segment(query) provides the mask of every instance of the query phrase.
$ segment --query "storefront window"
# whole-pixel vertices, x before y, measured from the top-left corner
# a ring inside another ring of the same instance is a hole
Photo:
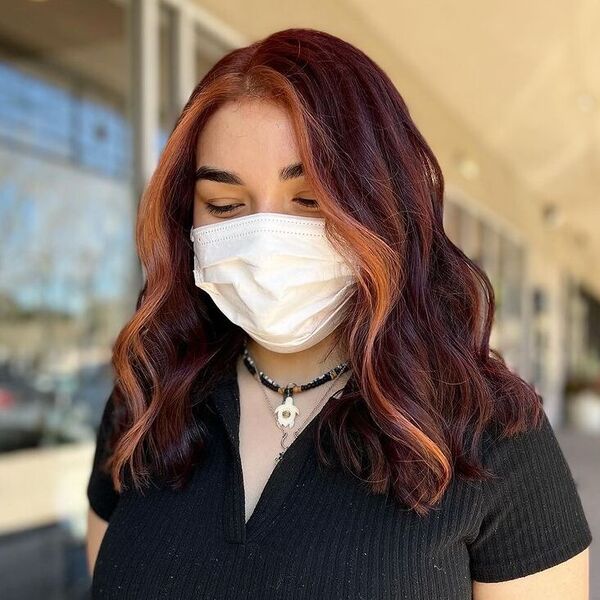
[[[499,350],[511,368],[517,371],[525,371],[523,351],[524,346],[523,327],[524,317],[522,303],[525,282],[524,277],[524,251],[521,245],[512,239],[511,235],[502,227],[478,212],[473,211],[451,199],[445,201],[444,226],[447,234],[463,251],[466,255],[483,268],[491,283],[494,290],[496,305],[496,312],[490,338],[490,346]]]
[[[53,54],[40,57],[30,26],[43,25],[39,45],[69,16],[69,8],[35,13],[45,8],[28,2],[31,19],[14,22],[11,39],[3,39],[0,63],[0,218],[2,224],[0,342],[5,370],[0,384],[5,398],[4,417],[37,407],[30,420],[20,420],[20,428],[0,437],[0,449],[5,451],[38,445],[78,440],[90,435],[108,386],[107,359],[110,345],[132,306],[130,275],[135,266],[132,244],[133,200],[131,196],[131,131],[127,115],[126,58],[122,9],[110,3],[96,2],[100,14],[76,12],[82,29],[77,47],[73,40],[65,40],[65,51],[58,47],[61,38],[56,38]],[[72,418],[56,420],[62,427],[50,428],[54,411],[68,411]],[[121,57],[108,69],[103,63],[107,51]],[[85,19],[96,33],[92,40],[85,37]]]
[[[41,597],[85,597],[90,585],[84,546],[88,505],[85,490],[92,463],[99,420],[114,381],[111,363],[113,341],[132,314],[143,279],[133,240],[138,199],[188,96],[207,69],[232,47],[201,25],[202,15],[195,2],[163,0],[88,0],[84,3],[5,0],[0,21],[0,279],[0,479],[4,488],[0,515],[0,575],[2,600]]]
[[[135,276],[138,268],[133,245],[135,202],[132,192],[132,132],[128,109],[129,65],[124,4],[105,0],[88,0],[83,11],[80,3],[4,0],[0,30],[0,262],[0,477],[5,492],[0,513],[0,594],[3,598],[74,597],[88,586],[82,543],[85,488],[69,489],[66,482],[84,481],[92,456],[79,450],[95,440],[96,428],[112,383],[110,363],[112,343],[135,306]],[[70,572],[64,566],[73,559]]]
[[[524,316],[523,305],[525,280],[524,265],[524,250],[521,245],[507,236],[503,236],[499,241],[499,290],[498,317],[500,332],[500,341],[507,364],[515,370],[518,370],[523,360],[524,336]]]

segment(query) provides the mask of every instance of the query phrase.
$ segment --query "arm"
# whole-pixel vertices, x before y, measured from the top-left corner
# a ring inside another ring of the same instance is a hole
[[[484,583],[473,580],[473,600],[511,600],[515,598],[526,598],[530,600],[563,600],[567,598],[571,600],[589,600],[589,547],[573,557],[545,570],[523,577],[511,580],[492,583]]]
[[[93,577],[94,568],[99,548],[109,523],[96,514],[91,507],[88,508],[87,521],[86,550],[88,570],[90,577]]]
[[[112,393],[106,402],[97,433],[95,453],[87,487],[87,494],[89,505],[87,519],[86,550],[89,575],[93,576],[94,568],[99,550],[111,516],[119,501],[120,496],[114,488],[110,474],[101,469],[101,464],[110,450],[107,444],[108,437],[113,425],[112,418],[114,407]]]

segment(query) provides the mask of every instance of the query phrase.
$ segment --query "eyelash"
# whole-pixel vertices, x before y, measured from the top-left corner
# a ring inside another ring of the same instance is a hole
[[[207,204],[207,208],[210,213],[215,214],[222,214],[230,212],[236,208],[236,205],[231,205],[219,206]],[[297,201],[302,205],[308,207],[318,207],[317,201],[308,199],[300,198],[293,199]]]

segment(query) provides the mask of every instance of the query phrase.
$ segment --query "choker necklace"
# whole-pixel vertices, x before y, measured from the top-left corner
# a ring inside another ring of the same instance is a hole
[[[281,386],[263,372],[258,370],[246,347],[243,349],[243,362],[249,371],[262,385],[262,391],[269,408],[276,416],[276,422],[279,428],[283,430],[281,445],[283,449],[274,461],[279,461],[288,447],[284,444],[289,433],[285,430],[294,426],[296,418],[300,413],[299,409],[294,403],[294,393],[299,392],[316,387],[330,381],[332,382],[321,401],[317,403],[304,422],[307,423],[326,398],[328,398],[329,392],[340,375],[349,369],[349,361],[345,361],[309,382],[299,385],[291,381],[285,386]],[[277,407],[273,408],[263,386],[266,386],[284,396],[283,401]],[[301,430],[294,432],[294,437],[298,436]]]

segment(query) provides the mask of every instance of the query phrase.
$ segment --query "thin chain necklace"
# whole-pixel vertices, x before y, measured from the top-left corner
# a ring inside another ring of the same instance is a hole
[[[294,403],[294,393],[310,389],[331,381],[324,395],[302,422],[303,426],[293,433],[295,440],[313,416],[329,397],[329,393],[336,380],[341,374],[349,369],[349,361],[344,362],[309,382],[299,386],[292,382],[285,386],[281,386],[263,372],[258,370],[246,347],[244,347],[243,356],[243,361],[253,378],[261,383],[261,389],[269,410],[276,415],[276,424],[282,432],[281,444],[282,450],[275,459],[275,463],[279,462],[289,446],[286,442],[289,432],[285,430],[294,426],[296,416],[300,414],[300,410]],[[265,391],[265,386],[270,388],[284,396],[283,402],[274,408]]]

